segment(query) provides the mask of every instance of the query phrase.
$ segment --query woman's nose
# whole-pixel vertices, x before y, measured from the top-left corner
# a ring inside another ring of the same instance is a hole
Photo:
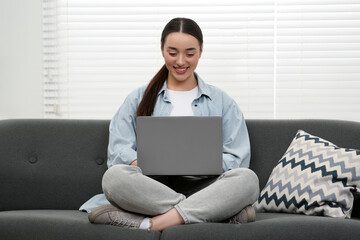
[[[176,63],[178,66],[183,66],[185,63],[185,59],[184,55],[180,54],[179,53]]]

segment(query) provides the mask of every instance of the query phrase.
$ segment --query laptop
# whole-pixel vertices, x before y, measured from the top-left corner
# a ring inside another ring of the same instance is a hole
[[[137,148],[137,155],[138,165],[141,169],[144,175],[182,175],[186,176],[193,175],[219,175],[223,173],[222,162],[222,117],[214,117],[210,116],[206,117],[198,116],[170,117],[172,116],[160,117],[149,116],[145,117],[137,117],[136,122]]]

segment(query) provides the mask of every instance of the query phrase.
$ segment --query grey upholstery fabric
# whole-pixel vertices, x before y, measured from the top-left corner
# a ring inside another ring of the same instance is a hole
[[[308,216],[302,215],[288,214],[258,213],[256,222],[240,225],[221,223],[209,223],[178,226],[167,229],[161,235],[162,240],[172,239],[173,240],[191,240],[224,239],[228,240],[253,239],[262,239],[290,240],[304,239],[308,240],[313,239],[340,240],[338,239],[354,240],[359,239],[359,220],[351,220],[337,219],[326,217]]]
[[[86,213],[73,210],[24,210],[22,211],[8,211],[0,212],[0,239],[4,240],[6,239],[49,240],[79,239],[90,240],[109,239],[114,240],[119,239],[123,240],[128,239],[128,240],[159,239],[160,236],[160,232],[152,231],[139,231],[106,225],[96,225],[89,222]]]
[[[360,215],[359,200],[355,202],[353,213],[354,219],[349,220],[278,213],[257,213],[257,222],[243,225],[235,225],[216,223],[211,223],[177,226],[166,230],[162,233],[123,229],[119,227],[89,224],[86,214],[76,210],[91,197],[101,192],[101,180],[106,168],[109,120],[41,120],[0,120],[0,239],[160,239],[168,239],[358,239],[360,232]],[[360,149],[360,123],[344,121],[314,120],[247,120],[252,151],[251,168],[258,174],[261,189],[265,185],[274,166],[284,153],[297,131],[301,129],[328,140],[341,147]],[[174,183],[179,187],[179,183]]]
[[[33,209],[78,209],[80,205],[94,195],[102,192],[101,185],[101,179],[104,172],[107,168],[106,163],[108,139],[108,129],[109,121],[60,120],[2,120],[0,124],[0,192],[0,210]]]

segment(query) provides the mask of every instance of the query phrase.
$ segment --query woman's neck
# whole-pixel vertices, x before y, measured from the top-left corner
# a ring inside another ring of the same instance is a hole
[[[167,88],[171,90],[178,91],[189,91],[195,88],[198,84],[195,76],[193,74],[192,77],[182,81],[177,80],[173,79],[169,76],[167,80]]]

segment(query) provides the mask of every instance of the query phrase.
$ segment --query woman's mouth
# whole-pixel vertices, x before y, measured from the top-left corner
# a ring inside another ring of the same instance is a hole
[[[176,73],[179,74],[183,74],[187,72],[187,70],[191,67],[174,67]]]

